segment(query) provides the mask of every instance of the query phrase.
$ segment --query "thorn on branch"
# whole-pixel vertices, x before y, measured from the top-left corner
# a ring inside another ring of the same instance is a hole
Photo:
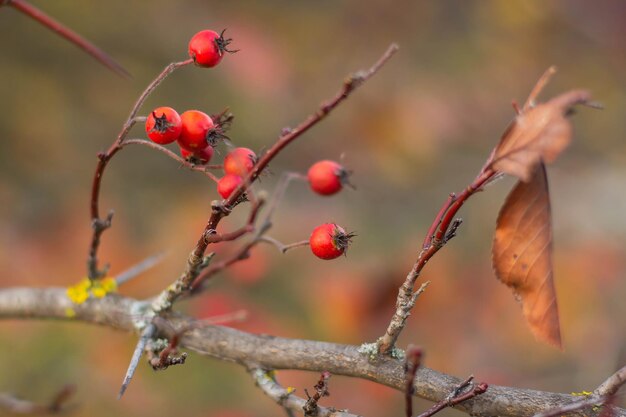
[[[445,244],[457,235],[457,231],[463,221],[461,218],[458,218],[453,221],[445,235],[442,243]]]
[[[130,383],[138,365],[140,359],[147,345],[149,340],[151,340],[154,335],[156,331],[156,326],[151,323],[145,327],[136,346],[134,351],[118,395],[118,400],[122,398]]]
[[[161,262],[164,257],[164,253],[160,253],[149,257],[119,274],[115,278],[116,283],[117,287],[118,287],[132,279]]]
[[[107,263],[102,270],[98,270],[97,250],[99,246],[102,233],[106,230],[111,227],[114,213],[112,209],[105,219],[95,218],[93,219],[91,224],[93,231],[87,263],[88,279],[93,280],[98,279],[106,276],[108,272],[109,266]]]
[[[97,218],[92,220],[92,228],[95,232],[96,233],[101,233],[112,226],[112,220],[114,215],[114,211],[112,210],[111,210],[105,219],[101,219]]]
[[[321,375],[318,383],[314,386],[315,390],[315,394],[313,396],[309,395],[308,390],[304,390],[308,398],[306,403],[303,407],[305,417],[306,416],[316,416],[318,409],[318,402],[321,398],[326,396],[330,396],[328,389],[328,381],[331,376],[330,372],[324,371]]]

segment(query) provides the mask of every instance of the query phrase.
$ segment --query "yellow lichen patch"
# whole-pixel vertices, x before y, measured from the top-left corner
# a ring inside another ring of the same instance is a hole
[[[69,287],[66,292],[69,299],[75,304],[81,304],[83,303],[92,296],[95,298],[103,298],[108,293],[116,291],[117,287],[115,279],[111,277],[108,277],[101,280],[90,280],[87,278],[82,279],[81,281],[74,285]]]
[[[103,278],[100,282],[106,293],[115,292],[117,289],[117,283],[115,279],[111,277]]]
[[[67,287],[66,293],[69,299],[75,304],[81,304],[85,302],[89,297],[89,293],[90,281],[87,279],[83,279],[78,283],[73,286]]]
[[[295,392],[296,389],[293,387],[290,386],[286,388],[286,390],[287,394],[291,394],[291,393]]]

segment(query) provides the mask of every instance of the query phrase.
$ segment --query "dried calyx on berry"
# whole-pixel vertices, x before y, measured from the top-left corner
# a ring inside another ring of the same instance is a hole
[[[204,30],[197,33],[191,38],[188,47],[188,51],[189,55],[193,60],[196,65],[203,67],[215,67],[222,59],[225,52],[232,53],[239,52],[235,50],[228,49],[228,45],[232,42],[232,39],[224,37],[225,29],[220,34],[211,30]]]
[[[232,50],[228,49],[228,45],[232,42],[232,38],[225,38],[224,35],[226,29],[223,29],[220,33],[219,37],[215,38],[215,43],[218,49],[218,51],[221,57],[225,52],[231,53],[235,53],[240,51],[239,49],[235,50]]]
[[[145,127],[146,133],[153,142],[160,144],[168,144],[178,139],[182,130],[182,123],[180,115],[171,107],[160,107],[153,110],[150,115],[146,118]]]
[[[353,232],[345,232],[345,230],[335,225],[335,228],[331,236],[334,246],[338,249],[342,251],[345,256],[347,251],[349,247],[353,238],[357,235]]]
[[[314,229],[309,239],[310,248],[314,255],[321,259],[329,260],[334,259],[346,253],[352,239],[356,234],[352,232],[347,232],[341,227],[333,223],[327,223],[319,226]]]
[[[156,132],[163,133],[171,129],[173,125],[173,124],[168,121],[167,117],[164,112],[161,116],[158,116],[153,110],[152,115],[155,120],[154,126],[150,130],[150,132]]]
[[[353,189],[356,188],[350,183],[349,178],[352,173],[340,164],[334,161],[328,160],[323,160],[317,162],[310,167],[307,175],[309,183],[313,191],[321,195],[332,195],[340,191],[344,186],[348,186]]]

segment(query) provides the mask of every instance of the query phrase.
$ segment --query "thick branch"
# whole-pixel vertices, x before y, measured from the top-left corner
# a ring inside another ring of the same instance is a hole
[[[244,365],[253,362],[259,367],[266,369],[289,369],[319,372],[326,370],[335,375],[341,375],[370,380],[405,392],[403,361],[387,357],[378,357],[371,361],[354,346],[315,341],[282,338],[264,335],[255,335],[224,327],[206,326],[186,333],[181,342],[181,346],[211,357]],[[0,290],[0,318],[67,319],[67,308],[73,308],[75,315],[73,320],[95,323],[122,330],[135,330],[136,317],[132,313],[141,310],[139,301],[113,294],[101,299],[91,299],[80,305],[75,305],[66,297],[64,288],[13,288]],[[572,395],[492,385],[486,393],[455,407],[474,416],[529,416],[556,406],[569,404],[577,398]],[[415,384],[415,395],[436,402],[446,397],[461,381],[457,378],[426,368],[419,368]],[[184,316],[169,321],[175,328],[188,325],[193,320]],[[626,417],[626,409],[616,408],[614,417]]]

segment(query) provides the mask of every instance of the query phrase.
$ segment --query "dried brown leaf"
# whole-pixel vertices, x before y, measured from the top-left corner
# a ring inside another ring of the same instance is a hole
[[[534,335],[539,339],[561,348],[561,338],[556,293],[553,280],[552,253],[552,235],[551,212],[545,165],[540,163],[528,182],[519,181],[507,198],[498,216],[492,252],[493,265],[497,278],[511,288],[522,303],[523,313]]]
[[[539,162],[549,163],[555,160],[562,151],[569,145],[572,135],[572,127],[567,117],[574,105],[588,103],[591,98],[590,93],[584,90],[574,90],[556,97],[545,103],[539,104],[533,107],[527,105],[508,127],[495,150],[491,166],[494,170],[503,172],[517,177],[525,182],[529,182]]]

